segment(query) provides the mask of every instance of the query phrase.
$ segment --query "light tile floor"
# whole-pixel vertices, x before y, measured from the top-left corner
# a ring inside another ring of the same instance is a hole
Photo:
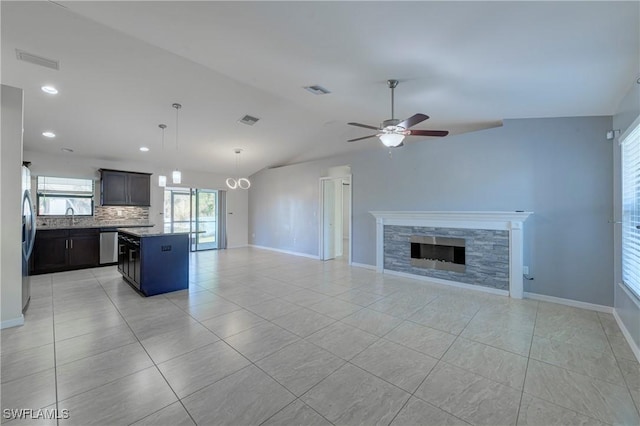
[[[611,315],[529,300],[517,300],[376,273],[337,261],[323,262],[253,248],[191,254],[190,290],[146,298],[133,291],[112,267],[37,276],[32,279],[32,299],[24,326],[1,331],[1,408],[68,408],[70,417],[57,422],[62,425],[223,425],[356,425],[476,424],[481,425],[640,424],[640,367]],[[2,419],[3,423],[18,426],[24,421]],[[27,423],[56,424],[56,420]]]

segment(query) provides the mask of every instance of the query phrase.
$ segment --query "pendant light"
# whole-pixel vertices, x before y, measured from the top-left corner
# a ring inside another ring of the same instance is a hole
[[[158,178],[158,185],[161,187],[166,187],[166,176],[164,175],[159,175]],[[158,126],[162,131],[162,149],[164,152],[164,138],[165,134],[166,124],[159,124]]]
[[[178,121],[178,112],[182,107],[182,105],[178,103],[174,103],[173,102],[172,107],[176,109],[176,137],[175,135],[176,141],[176,151],[178,151],[178,134],[179,130]],[[174,184],[180,184],[181,182],[181,172],[176,168],[172,173],[172,180]]]
[[[250,188],[251,184],[248,178],[235,178],[231,177],[226,179],[226,185],[231,189],[245,189],[245,190]],[[242,149],[236,148],[234,151],[236,155],[236,170],[235,175],[239,177],[239,159]]]

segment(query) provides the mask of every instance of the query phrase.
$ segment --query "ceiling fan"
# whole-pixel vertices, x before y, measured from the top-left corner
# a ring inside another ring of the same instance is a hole
[[[348,142],[354,142],[374,137],[378,137],[385,146],[390,148],[403,146],[403,141],[406,136],[429,136],[442,137],[446,136],[450,132],[443,130],[410,130],[410,128],[428,119],[429,116],[419,113],[412,116],[403,121],[394,118],[394,90],[398,84],[398,80],[387,80],[388,87],[391,89],[391,119],[386,120],[381,123],[380,127],[376,127],[368,125],[353,122],[347,123],[350,125],[375,130],[379,133],[363,137],[348,140]]]

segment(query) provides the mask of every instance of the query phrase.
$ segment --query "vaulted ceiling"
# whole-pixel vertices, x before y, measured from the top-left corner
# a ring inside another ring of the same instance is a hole
[[[347,126],[349,120],[376,125],[390,117],[389,77],[401,80],[396,92],[396,118],[405,118],[419,111],[432,117],[416,128],[449,129],[455,134],[494,126],[508,118],[612,115],[624,94],[640,75],[639,2],[231,2],[205,1],[75,2],[2,2],[2,83],[25,89],[25,149],[59,154],[62,147],[72,148],[75,156],[148,162],[167,167],[226,173],[235,170],[234,147],[244,148],[240,166],[246,174],[268,167],[367,149],[383,149],[375,139],[347,144],[346,139],[366,135],[368,131]],[[17,60],[15,48],[61,62],[59,72]],[[316,97],[302,88],[316,83],[332,93]],[[176,150],[174,101],[181,103],[178,146]],[[237,123],[245,113],[261,118],[253,127]],[[56,85],[60,94],[51,97],[39,89],[44,84]],[[46,139],[40,134],[47,129],[56,132],[56,139]],[[168,124],[162,149],[160,123]],[[137,150],[142,145],[151,148],[146,154]]]

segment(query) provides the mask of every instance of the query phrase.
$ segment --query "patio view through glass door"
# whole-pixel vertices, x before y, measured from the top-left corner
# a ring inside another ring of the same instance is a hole
[[[218,223],[217,219],[218,209],[218,191],[205,189],[166,188],[164,199],[164,227],[166,231],[175,232],[190,232],[190,245],[191,251],[218,249]]]
[[[192,243],[192,251],[218,249],[217,228],[217,191],[213,190],[199,189],[192,189],[191,195],[192,205],[192,230],[193,234]]]

